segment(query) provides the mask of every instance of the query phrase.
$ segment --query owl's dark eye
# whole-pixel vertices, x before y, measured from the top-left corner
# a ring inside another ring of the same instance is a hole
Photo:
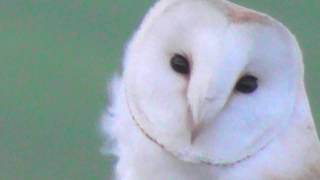
[[[237,83],[235,89],[239,92],[247,94],[253,93],[258,87],[258,79],[255,77],[251,75],[246,75],[241,78],[240,79]]]
[[[190,65],[188,61],[184,56],[177,54],[175,54],[171,59],[171,66],[175,72],[182,74],[187,75],[190,73]]]

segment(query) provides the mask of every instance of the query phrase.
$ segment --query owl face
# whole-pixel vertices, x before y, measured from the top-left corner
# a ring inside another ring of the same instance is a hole
[[[258,152],[265,147],[282,131],[288,126],[295,106],[296,97],[299,92],[298,88],[303,82],[303,67],[301,53],[295,39],[285,27],[271,18],[253,11],[248,10],[226,2],[206,1],[178,0],[176,1],[160,1],[148,14],[129,45],[126,54],[124,68],[124,78],[126,86],[126,95],[128,106],[135,122],[143,134],[152,141],[170,153],[182,160],[196,163],[223,164],[231,164],[244,159]]]

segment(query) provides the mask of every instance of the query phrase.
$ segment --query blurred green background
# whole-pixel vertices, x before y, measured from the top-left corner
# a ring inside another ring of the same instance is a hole
[[[103,144],[102,137],[99,132],[98,121],[103,111],[106,101],[106,83],[116,69],[121,59],[123,47],[145,12],[154,1],[148,0],[89,0],[0,0],[0,171],[0,180],[95,180],[110,179],[110,159],[101,155],[100,150]],[[320,120],[320,87],[319,83],[320,71],[320,0],[303,1],[299,0],[262,0],[258,1],[246,0],[235,0],[235,2],[257,9],[270,14],[285,23],[296,35],[301,44],[305,56],[306,68],[306,79],[315,118]]]

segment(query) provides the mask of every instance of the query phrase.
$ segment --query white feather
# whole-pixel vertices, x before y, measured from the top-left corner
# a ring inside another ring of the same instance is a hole
[[[161,0],[149,12],[128,46],[124,61],[124,71],[120,79],[114,80],[113,97],[113,104],[110,109],[112,116],[105,115],[103,128],[116,143],[113,152],[119,159],[116,170],[119,180],[192,180],[235,179],[239,180],[282,179],[320,178],[320,147],[304,87],[302,54],[294,36],[280,23],[265,15],[225,1],[203,0]],[[247,73],[258,78],[259,87],[253,94],[237,93],[234,88],[240,78]],[[170,67],[170,58],[177,53],[186,56],[192,65],[191,74],[187,77],[177,73]]]

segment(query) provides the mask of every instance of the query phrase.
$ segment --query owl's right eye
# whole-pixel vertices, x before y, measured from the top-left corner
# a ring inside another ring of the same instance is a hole
[[[188,75],[190,72],[190,66],[189,62],[187,58],[179,54],[175,54],[171,59],[171,66],[175,72],[179,73],[180,74]]]
[[[258,79],[254,76],[250,75],[246,75],[241,78],[240,79],[237,83],[236,87],[235,88],[237,91],[245,94],[249,94],[254,92],[258,87]]]

